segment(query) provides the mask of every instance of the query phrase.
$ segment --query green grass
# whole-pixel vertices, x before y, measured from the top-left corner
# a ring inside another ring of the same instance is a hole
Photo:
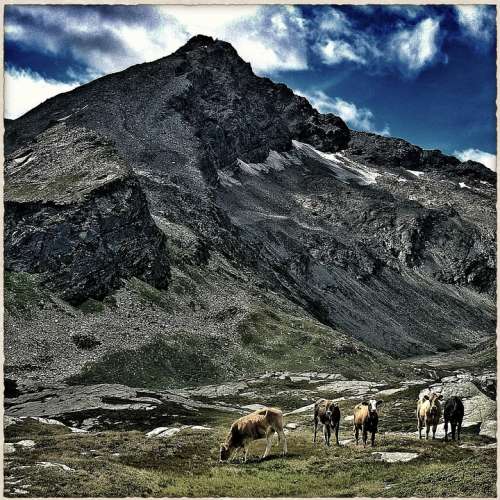
[[[100,313],[104,311],[104,305],[102,301],[95,300],[91,298],[89,298],[78,306],[77,306],[83,313],[87,314]]]
[[[86,364],[80,373],[69,378],[68,382],[72,384],[119,383],[134,387],[161,388],[195,385],[206,380],[218,381],[222,374],[219,369],[219,365],[213,358],[213,353],[217,352],[217,346],[203,344],[210,344],[210,340],[198,338],[194,335],[180,332],[172,338],[157,338],[152,342],[140,348],[120,351],[105,355],[100,361]]]
[[[313,320],[279,310],[261,306],[247,314],[238,322],[235,335],[206,336],[194,331],[179,330],[164,336],[158,336],[148,344],[137,349],[116,351],[84,366],[80,373],[71,377],[68,381],[73,384],[113,383],[152,388],[176,387],[220,383],[229,379],[267,371],[270,367],[277,371],[309,371],[313,365],[315,371],[341,373],[350,378],[398,380],[407,373],[412,373],[410,368],[404,369],[388,356],[372,350]],[[141,298],[162,307],[168,307],[167,294],[134,279],[129,284]],[[212,321],[220,322],[223,314],[230,318],[236,314],[230,307],[228,311],[219,312]]]
[[[40,302],[48,300],[48,293],[43,293],[39,286],[39,279],[37,275],[21,272],[5,272],[4,277],[4,305],[8,313],[14,316],[31,317],[31,312],[34,306],[39,306]]]
[[[28,437],[37,441],[37,447],[30,451],[18,451],[6,468],[8,474],[17,475],[14,467],[44,461],[64,463],[77,471],[67,472],[51,468],[29,468],[23,470],[24,482],[29,485],[30,496],[243,496],[247,497],[281,496],[495,496],[496,469],[494,449],[462,449],[451,443],[421,441],[407,437],[379,435],[375,449],[352,446],[327,448],[320,442],[313,446],[311,429],[306,427],[288,434],[289,454],[285,459],[279,455],[280,449],[275,442],[270,458],[262,461],[258,457],[263,453],[264,441],[252,443],[248,464],[243,464],[239,458],[224,464],[218,463],[218,447],[227,432],[229,421],[226,416],[209,432],[186,430],[166,439],[148,439],[140,432],[105,432],[83,435],[63,433],[41,433],[32,427],[28,430],[17,427],[15,433],[18,439]],[[413,451],[421,454],[416,460],[406,463],[389,464],[375,461],[371,451]],[[352,437],[349,425],[341,430],[341,439]],[[467,440],[479,440],[473,436],[466,436]]]

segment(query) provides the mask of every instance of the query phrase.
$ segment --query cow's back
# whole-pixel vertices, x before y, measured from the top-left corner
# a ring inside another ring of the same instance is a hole
[[[368,413],[369,413],[367,405],[359,404],[355,406],[354,411],[354,425],[362,425],[364,421],[368,418]]]
[[[426,399],[422,399],[418,401],[417,406],[417,416],[422,419],[425,418],[430,411],[430,401]]]
[[[464,407],[463,403],[459,397],[454,396],[447,400],[444,409],[444,416],[445,420],[449,420],[462,421],[464,414]]]

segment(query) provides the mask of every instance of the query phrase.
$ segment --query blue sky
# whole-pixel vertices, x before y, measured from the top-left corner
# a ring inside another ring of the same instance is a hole
[[[133,64],[154,60],[173,52],[195,34],[202,33],[231,42],[245,60],[249,61],[257,74],[285,83],[298,93],[304,95],[322,112],[332,112],[343,117],[351,127],[404,138],[425,148],[437,148],[465,159],[477,159],[493,169],[496,150],[496,42],[495,7],[482,5],[458,6],[191,6],[61,6],[7,6],[5,13],[5,52],[6,116],[12,118],[19,116],[47,98],[105,74],[121,70]]]

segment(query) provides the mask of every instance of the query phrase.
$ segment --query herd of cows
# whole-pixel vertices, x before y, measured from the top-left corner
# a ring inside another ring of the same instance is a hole
[[[246,463],[250,442],[259,439],[266,438],[266,447],[262,458],[268,457],[272,444],[272,438],[275,432],[283,448],[283,455],[287,455],[287,442],[284,430],[284,422],[282,410],[276,408],[266,407],[238,419],[232,425],[226,440],[220,447],[220,460],[225,461],[230,459],[233,452],[244,451],[244,459]],[[451,425],[452,439],[460,441],[460,434],[464,413],[464,406],[460,398],[455,396],[449,398],[446,402],[442,411],[442,396],[433,392],[418,399],[416,413],[419,438],[422,438],[422,429],[426,429],[426,440],[432,428],[432,438],[435,439],[436,429],[444,412],[444,423],[445,441],[448,436],[448,425]],[[368,434],[371,434],[371,445],[375,446],[375,437],[378,427],[379,416],[378,409],[384,402],[371,399],[354,406],[353,419],[353,427],[356,444],[358,444],[360,430],[362,434],[363,447],[367,446]],[[338,437],[341,415],[340,408],[334,400],[320,399],[314,404],[314,444],[316,441],[318,424],[322,424],[325,445],[330,446],[331,431],[335,432],[336,445],[340,445]]]

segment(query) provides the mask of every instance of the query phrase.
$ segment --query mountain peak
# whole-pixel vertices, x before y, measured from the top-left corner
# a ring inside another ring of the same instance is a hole
[[[221,48],[226,50],[236,55],[237,55],[237,51],[235,49],[230,43],[220,40],[214,38],[206,35],[198,34],[189,39],[187,42],[176,51],[176,54],[183,53],[187,53],[197,49],[214,48]]]

